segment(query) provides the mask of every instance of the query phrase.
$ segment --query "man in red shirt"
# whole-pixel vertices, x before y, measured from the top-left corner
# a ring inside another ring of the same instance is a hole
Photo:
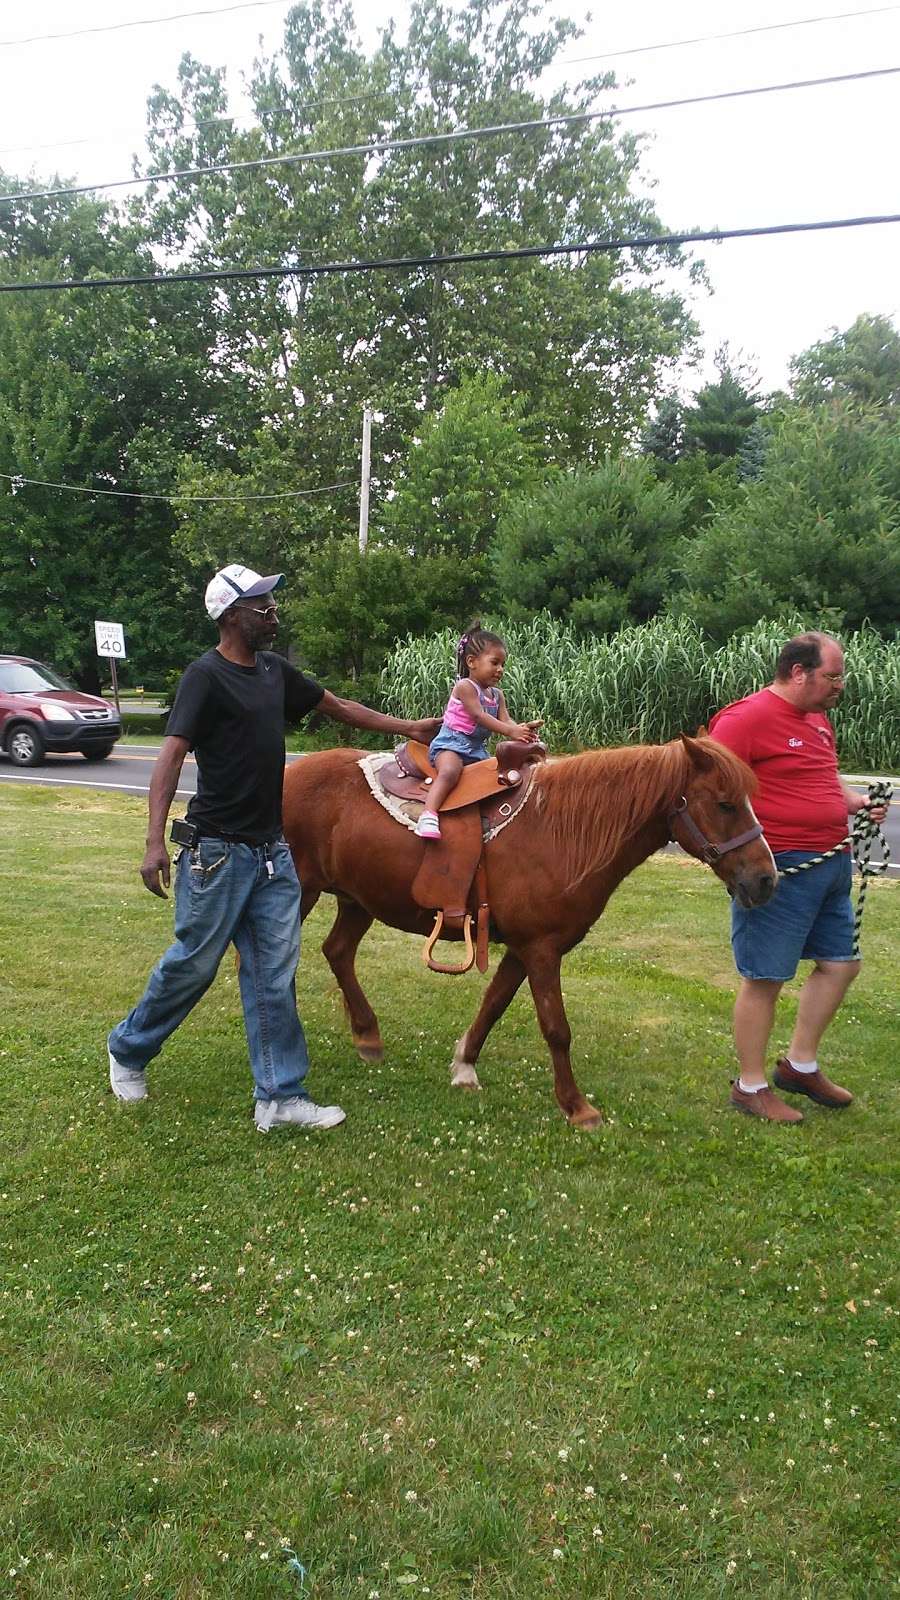
[[[742,982],[735,1002],[734,1033],[741,1074],[732,1087],[731,1104],[746,1113],[779,1122],[800,1122],[803,1114],[780,1098],[767,1084],[766,1057],[779,991],[794,975],[801,958],[815,963],[801,990],[795,1026],[787,1055],[779,1058],[772,1077],[779,1088],[836,1109],[851,1104],[852,1094],[827,1079],[817,1064],[817,1050],[824,1033],[861,965],[853,955],[854,921],[850,899],[852,861],[846,849],[828,861],[781,879],[776,893],[766,906],[750,909],[732,904],[732,946]],[[844,657],[839,641],[824,633],[813,632],[792,638],[780,651],[773,684],[719,711],[710,723],[709,733],[747,762],[759,780],[755,808],[779,870],[799,865],[839,844],[847,835],[847,817],[869,803],[840,780],[832,724],[825,713],[837,704],[844,686]],[[886,807],[872,808],[875,820],[883,820]]]

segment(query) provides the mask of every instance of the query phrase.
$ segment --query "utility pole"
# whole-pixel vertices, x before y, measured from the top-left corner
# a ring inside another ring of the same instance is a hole
[[[372,409],[366,405],[363,414],[363,428],[359,527],[359,552],[365,553],[368,541],[369,496],[370,482],[371,438]]]

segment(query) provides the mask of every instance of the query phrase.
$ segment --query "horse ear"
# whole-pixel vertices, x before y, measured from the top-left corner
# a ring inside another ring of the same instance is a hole
[[[715,766],[715,762],[709,751],[697,739],[682,733],[681,737],[684,748],[691,764],[697,772],[710,772]]]
[[[698,728],[696,737],[701,738],[705,738],[709,737],[708,727],[704,724]]]

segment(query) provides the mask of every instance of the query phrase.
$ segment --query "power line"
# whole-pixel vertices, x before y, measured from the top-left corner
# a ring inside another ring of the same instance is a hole
[[[610,50],[586,56],[562,58],[561,62],[552,64],[577,64],[653,52],[733,39],[787,29],[892,12],[899,10],[900,5],[892,4],[842,13],[819,15],[764,25],[753,26],[731,31],[708,34],[644,45]]]
[[[584,241],[568,244],[539,245],[410,257],[361,259],[304,266],[300,265],[196,270],[168,274],[0,283],[0,293],[150,286],[199,282],[242,281],[258,279],[303,278],[381,270],[397,270],[546,257],[610,253],[632,249],[638,251],[690,244],[900,223],[900,213],[726,229],[718,229]]]
[[[882,78],[900,73],[900,66],[788,82],[596,111],[587,111],[442,133],[244,160],[59,188],[0,195],[0,203],[22,203],[40,199],[59,198],[123,187],[138,187],[156,183],[236,171],[248,171],[339,157],[371,156],[432,145],[453,144],[511,133],[537,131],[636,114],[739,99],[775,93]]]
[[[809,17],[733,31],[630,47],[579,57],[564,57],[550,63],[548,67],[579,64],[651,52],[657,52],[720,40],[724,40],[792,28],[874,15],[900,10],[900,3],[863,10]],[[27,151],[38,153],[48,150],[64,149],[147,132],[145,127],[135,127],[113,133],[105,132],[69,140],[0,148],[0,156]],[[296,112],[317,109],[322,106],[359,104],[371,100],[386,100],[393,97],[390,91],[370,91],[361,94],[346,96],[331,96],[300,103],[292,109]],[[254,115],[252,111],[242,113],[224,114],[198,120],[182,129],[173,130],[181,135],[191,134],[209,126],[235,122]]]
[[[753,26],[738,30],[694,36],[690,38],[611,50],[588,56],[562,58],[562,64],[626,56],[771,32],[783,29],[882,14],[900,9],[897,5],[887,5],[833,14],[824,14],[777,23]],[[0,40],[0,49],[39,43],[64,41],[76,38],[220,15],[249,10],[270,8],[274,5],[286,4],[288,0],[240,0],[240,3],[173,14],[131,20],[64,31]]]
[[[143,493],[122,491],[36,480],[21,475],[0,472],[0,478],[17,486],[22,485],[38,486],[50,489],[93,496],[99,495],[145,501],[163,501],[171,503],[236,503],[296,499],[358,487],[354,480],[305,490],[243,495],[195,495]]]
[[[210,16],[214,16],[246,10],[268,8],[276,4],[285,4],[287,0],[240,0],[241,3],[162,16],[136,19],[116,23],[86,27],[68,31],[0,40],[0,47],[5,48],[46,42],[67,40],[79,37]]]
[[[0,155],[6,155],[23,151],[40,152],[102,142],[108,139],[118,139],[134,133],[146,133],[147,129],[143,127],[84,136],[72,140],[50,142],[40,145],[26,145],[1,148]],[[291,109],[297,113],[330,105],[342,105],[359,103],[366,100],[391,98],[390,92],[372,91],[364,94],[349,96],[333,96],[300,103]],[[219,115],[201,119],[182,128],[170,130],[177,136],[189,135],[210,126],[235,122],[252,117],[256,114],[250,109],[246,111]]]

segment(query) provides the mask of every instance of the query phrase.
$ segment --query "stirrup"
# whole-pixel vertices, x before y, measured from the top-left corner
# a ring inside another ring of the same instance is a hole
[[[462,931],[465,941],[466,964],[446,964],[432,960],[432,951],[442,932],[444,921],[444,910],[437,910],[434,927],[423,949],[422,956],[423,961],[430,970],[441,973],[453,975],[462,975],[470,970],[475,960],[475,950],[471,932],[472,919],[471,914],[465,912]]]

